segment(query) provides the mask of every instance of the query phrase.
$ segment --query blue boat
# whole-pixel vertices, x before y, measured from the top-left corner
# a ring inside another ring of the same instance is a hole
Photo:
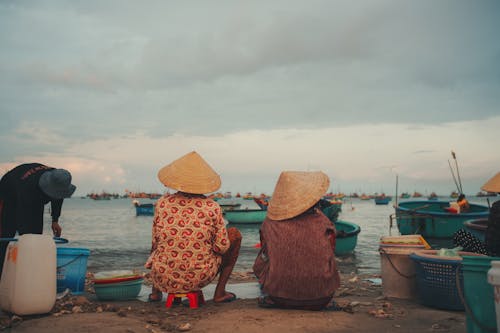
[[[488,220],[489,219],[485,218],[484,219],[480,219],[470,220],[464,222],[464,226],[465,230],[469,231],[471,234],[475,236],[480,240],[484,242],[485,240],[485,235],[487,227]]]
[[[389,204],[389,203],[392,199],[392,197],[390,196],[380,195],[382,196],[376,196],[374,199],[376,205],[385,205]]]
[[[147,204],[139,204],[135,205],[136,212],[136,216],[153,216],[154,214],[154,204],[150,203],[145,203]]]
[[[396,208],[395,216],[391,216],[391,224],[394,217],[396,220],[398,229],[401,235],[421,234],[424,238],[428,237],[433,238],[452,238],[453,234],[460,229],[464,228],[464,222],[473,219],[484,219],[489,217],[489,207],[477,204],[470,204],[470,208],[467,212],[457,213],[449,212],[450,203],[446,201],[426,200],[419,200],[417,201],[407,201],[399,202]]]
[[[322,211],[329,220],[335,225],[336,231],[336,240],[335,255],[340,256],[348,255],[353,253],[357,244],[358,235],[361,231],[360,226],[351,222],[343,221],[337,219],[342,208],[338,205],[332,204],[331,203],[327,206],[322,208]]]
[[[357,244],[358,235],[361,231],[360,227],[356,224],[349,222],[339,220],[335,222],[335,227],[337,232],[336,236],[336,240],[335,255],[340,256],[348,255],[353,253]]]
[[[261,224],[264,220],[267,214],[267,210],[259,209],[234,209],[230,210],[224,210],[223,214],[225,219],[231,224]]]

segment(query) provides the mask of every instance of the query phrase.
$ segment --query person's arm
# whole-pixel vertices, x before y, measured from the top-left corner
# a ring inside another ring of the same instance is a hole
[[[224,221],[222,213],[222,209],[219,209],[219,213],[216,217],[214,224],[214,235],[213,244],[212,248],[215,253],[219,254],[223,254],[230,248],[230,243]]]
[[[51,201],[51,211],[52,223],[51,228],[55,237],[60,237],[62,230],[62,229],[58,222],[61,212],[63,201],[63,199],[55,199]]]
[[[150,269],[152,268],[152,264],[153,254],[156,249],[158,244],[160,231],[159,232],[158,222],[160,218],[158,210],[158,208],[155,208],[152,226],[152,239],[151,243],[150,256],[149,256],[145,265],[145,268]]]

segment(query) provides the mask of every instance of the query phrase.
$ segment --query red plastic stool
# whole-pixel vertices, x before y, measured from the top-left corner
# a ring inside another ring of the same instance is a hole
[[[199,305],[201,305],[205,304],[203,293],[201,290],[197,290],[199,291],[195,291],[187,293],[168,293],[168,294],[165,306],[169,309],[171,307],[173,303],[177,304],[181,303],[182,298],[187,298],[189,301],[189,305],[191,309],[195,309],[199,307]]]

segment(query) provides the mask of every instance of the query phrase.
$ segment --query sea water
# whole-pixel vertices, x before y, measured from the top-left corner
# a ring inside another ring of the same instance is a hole
[[[89,272],[96,272],[106,270],[125,270],[135,269],[145,271],[144,266],[149,254],[151,246],[152,216],[136,216],[135,209],[130,199],[93,200],[88,198],[77,197],[64,200],[60,222],[63,230],[61,236],[70,242],[57,245],[63,247],[86,248],[90,250],[87,267]],[[361,227],[356,248],[353,254],[338,258],[339,268],[342,273],[371,274],[380,274],[380,257],[378,251],[380,237],[399,234],[394,220],[394,226],[390,229],[390,215],[395,213],[393,201],[387,205],[376,205],[373,200],[362,200],[355,198],[345,198],[339,219],[357,224]],[[239,257],[234,271],[251,271],[258,250],[255,246],[259,241],[259,225],[241,225],[233,225],[241,231],[243,238]],[[49,209],[46,205],[44,233],[51,234]],[[487,198],[468,197],[470,202],[487,205]],[[440,198],[440,200],[454,201],[449,198]],[[500,198],[489,198],[492,203]],[[141,203],[154,202],[144,199]]]

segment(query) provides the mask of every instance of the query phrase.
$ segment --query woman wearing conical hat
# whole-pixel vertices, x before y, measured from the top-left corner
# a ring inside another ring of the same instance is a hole
[[[492,205],[490,209],[490,213],[488,219],[488,224],[487,229],[485,235],[485,244],[490,256],[500,256],[500,200],[496,200]],[[499,172],[484,184],[481,189],[485,191],[500,194],[500,172]]]
[[[241,243],[241,233],[235,228],[226,229],[223,218],[221,207],[211,199],[207,198],[204,194],[215,192],[221,185],[220,177],[200,155],[193,151],[174,161],[160,170],[158,174],[159,179],[164,185],[178,191],[172,194],[166,194],[158,200],[155,206],[152,234],[152,247],[150,256],[144,267],[151,269],[151,276],[153,283],[153,291],[149,298],[150,302],[162,300],[162,292],[175,293],[185,293],[199,290],[214,280],[216,276],[220,274],[213,298],[215,302],[229,302],[237,298],[234,294],[226,291],[225,288],[238,256]]]
[[[335,247],[335,226],[320,210],[319,203],[329,187],[329,177],[322,172],[283,171],[280,176],[268,206],[267,216],[260,229],[261,243],[261,249],[254,263],[254,271],[259,280],[263,291],[267,296],[259,298],[259,305],[263,307],[275,307],[320,310],[332,303],[332,298],[340,283],[340,278],[336,265],[334,253]]]
[[[500,199],[492,204],[488,218],[487,227],[485,233],[485,238],[484,242],[482,241],[471,233],[463,229],[458,230],[453,236],[453,245],[462,247],[464,251],[473,252],[493,256],[500,256]],[[495,193],[500,193],[500,172],[499,172],[485,183],[481,188],[484,191]]]

